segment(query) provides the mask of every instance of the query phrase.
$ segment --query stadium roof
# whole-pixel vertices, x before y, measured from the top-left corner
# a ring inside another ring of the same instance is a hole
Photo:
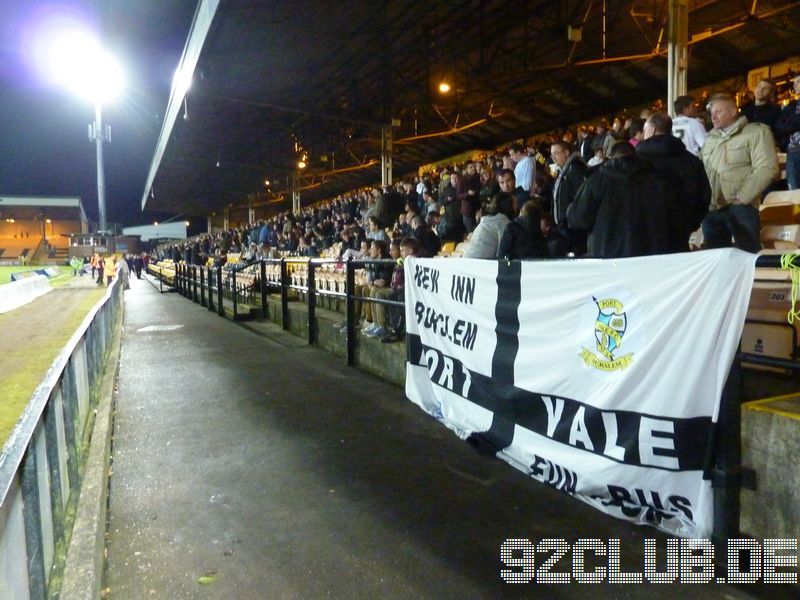
[[[0,218],[12,217],[20,219],[31,219],[36,218],[43,214],[49,218],[65,220],[78,218],[83,221],[87,221],[80,197],[50,197],[28,196],[0,196]]]
[[[269,198],[263,181],[269,178],[272,190],[286,192],[300,152],[307,151],[309,165],[300,181],[304,200],[318,199],[380,181],[380,125],[395,119],[394,175],[411,172],[418,166],[474,148],[490,148],[506,141],[594,118],[666,96],[667,0],[572,0],[425,0],[312,0],[200,0],[182,62],[182,70],[193,77],[186,99],[175,85],[142,199],[142,208],[202,216],[258,193],[262,200]],[[689,0],[689,88],[698,87],[740,75],[800,52],[800,3],[775,0]],[[453,90],[447,95],[438,94],[437,85],[447,79]],[[567,27],[580,28],[580,42],[569,41]]]

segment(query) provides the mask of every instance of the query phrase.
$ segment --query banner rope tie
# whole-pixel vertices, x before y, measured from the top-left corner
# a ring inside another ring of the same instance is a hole
[[[792,285],[791,290],[791,303],[787,317],[788,324],[793,324],[795,319],[800,320],[800,311],[798,308],[798,289],[800,286],[800,253],[795,253],[791,254],[783,254],[781,257],[781,268],[790,271]]]

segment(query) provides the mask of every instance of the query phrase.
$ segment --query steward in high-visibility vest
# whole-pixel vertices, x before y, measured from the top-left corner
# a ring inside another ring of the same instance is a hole
[[[116,275],[117,267],[114,257],[110,255],[106,258],[104,266],[104,274],[106,279],[107,285],[110,285],[113,279]]]

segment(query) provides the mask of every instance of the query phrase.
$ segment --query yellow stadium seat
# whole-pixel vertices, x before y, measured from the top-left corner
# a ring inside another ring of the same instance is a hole
[[[456,244],[453,242],[447,242],[443,243],[439,252],[439,255],[445,256],[449,256],[455,250]]]
[[[800,224],[786,224],[782,225],[769,225],[762,227],[760,237],[762,244],[765,248],[784,250],[797,250],[800,246]]]
[[[782,225],[796,223],[800,223],[800,190],[794,190],[790,191],[778,191],[769,193],[760,208],[760,217],[762,225]]]

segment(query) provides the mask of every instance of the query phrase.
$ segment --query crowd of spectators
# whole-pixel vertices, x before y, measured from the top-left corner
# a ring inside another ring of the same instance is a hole
[[[739,108],[735,99],[724,95],[702,97],[699,103],[687,96],[676,99],[674,121],[661,109],[555,133],[526,145],[518,144],[457,164],[444,165],[388,186],[355,191],[303,208],[298,212],[285,211],[262,220],[159,249],[159,257],[192,264],[225,264],[227,253],[238,252],[246,263],[277,254],[314,257],[335,246],[339,257],[386,257],[404,252],[421,256],[435,256],[446,242],[468,242],[462,255],[473,258],[538,259],[587,256],[608,258],[687,251],[689,235],[702,224],[708,248],[735,245],[751,252],[759,251],[757,200],[778,176],[777,151],[788,151],[787,180],[792,190],[800,186],[800,105],[794,100],[782,111],[776,103],[774,83],[761,81],[750,104]],[[362,295],[369,296],[383,286],[377,297],[387,297],[401,290],[397,273],[372,271]],[[382,323],[374,322],[371,308],[365,303],[365,333],[385,336],[397,331],[382,314]],[[800,79],[794,79],[795,92],[800,94]]]

